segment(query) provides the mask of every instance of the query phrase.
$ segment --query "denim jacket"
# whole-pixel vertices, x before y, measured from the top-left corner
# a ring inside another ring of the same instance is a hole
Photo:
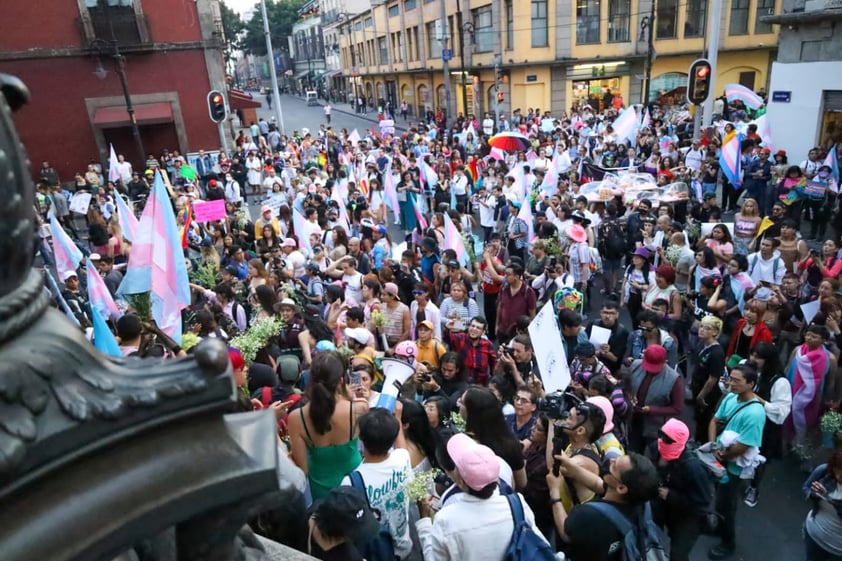
[[[810,497],[812,482],[819,481],[824,486],[828,493],[832,493],[836,490],[838,485],[836,480],[827,468],[827,464],[822,464],[815,468],[803,485],[802,490],[806,499]]]

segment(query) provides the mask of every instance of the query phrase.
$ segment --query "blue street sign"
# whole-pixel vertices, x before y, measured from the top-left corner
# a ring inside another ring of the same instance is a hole
[[[453,56],[453,50],[451,49],[443,49],[442,52],[442,57],[443,61],[448,61],[452,60]]]
[[[773,91],[772,96],[772,102],[780,102],[787,103],[791,102],[791,98],[792,92],[790,91]]]

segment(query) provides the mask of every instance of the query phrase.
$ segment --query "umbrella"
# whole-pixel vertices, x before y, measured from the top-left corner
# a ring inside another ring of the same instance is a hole
[[[518,132],[506,131],[498,134],[489,139],[490,146],[509,152],[524,151],[531,148],[531,141],[524,135]]]

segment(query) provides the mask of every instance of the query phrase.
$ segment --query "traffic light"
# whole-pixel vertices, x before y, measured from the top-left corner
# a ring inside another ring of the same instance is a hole
[[[710,94],[712,87],[712,71],[710,63],[707,59],[697,59],[691,65],[688,77],[687,92],[687,98],[689,102],[694,105],[701,105],[706,101]]]
[[[222,93],[213,89],[208,95],[207,98],[209,114],[212,121],[216,123],[220,123],[224,121],[228,115],[225,99]]]

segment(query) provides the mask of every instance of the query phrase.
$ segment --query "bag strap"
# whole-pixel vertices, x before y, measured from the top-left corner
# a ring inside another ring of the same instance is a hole
[[[525,521],[523,509],[519,497],[515,494],[507,494],[506,496],[513,518],[515,531]]]
[[[759,401],[752,400],[744,404],[743,404],[736,409],[733,414],[730,415],[726,421],[724,426],[727,428],[728,425],[741,410],[755,403],[762,405]]]
[[[634,527],[631,523],[617,508],[610,504],[603,501],[590,501],[580,506],[590,506],[594,508],[606,517],[615,527],[624,537],[630,532],[634,531]]]
[[[263,386],[261,389],[261,401],[264,407],[268,407],[271,403],[272,388],[268,386]]]

